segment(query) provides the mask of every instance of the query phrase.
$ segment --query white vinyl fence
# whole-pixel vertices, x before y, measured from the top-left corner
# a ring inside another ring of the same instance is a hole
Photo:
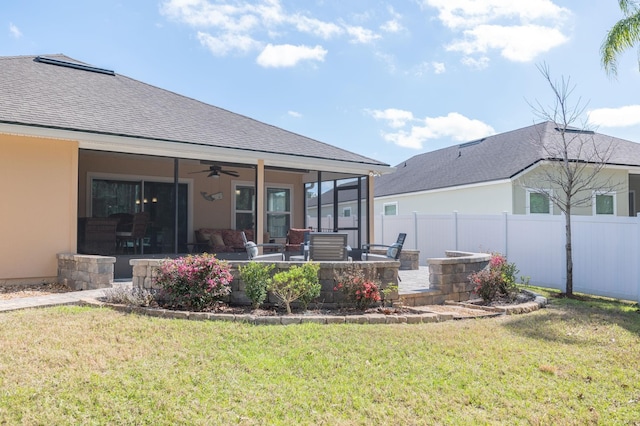
[[[509,262],[514,262],[520,271],[518,276],[529,276],[531,284],[564,290],[566,277],[565,258],[565,222],[563,216],[510,215],[505,213],[500,215],[466,215],[461,214],[431,215],[414,213],[410,215],[386,216],[381,215],[374,218],[375,243],[392,244],[400,232],[408,233],[404,248],[420,250],[420,265],[426,265],[426,258],[443,257],[445,250],[456,250],[480,252],[499,252],[506,255]],[[574,276],[574,291],[590,294],[630,300],[640,300],[640,217],[609,217],[573,216],[572,221]]]

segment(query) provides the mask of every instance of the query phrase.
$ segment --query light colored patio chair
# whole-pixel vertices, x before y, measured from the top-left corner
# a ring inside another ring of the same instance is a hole
[[[280,244],[273,243],[257,244],[252,241],[248,241],[245,233],[242,231],[242,236],[245,248],[248,256],[248,260],[257,261],[281,261],[285,260],[284,245]],[[273,250],[278,250],[274,253],[267,253],[260,255],[259,250],[260,247],[267,248]]]
[[[348,235],[345,233],[309,233],[308,260],[315,261],[345,261],[349,260],[348,253],[350,249],[347,244]]]

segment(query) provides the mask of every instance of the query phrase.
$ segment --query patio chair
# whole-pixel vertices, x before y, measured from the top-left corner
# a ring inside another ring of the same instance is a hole
[[[362,247],[362,256],[363,260],[369,260],[369,258],[382,259],[387,259],[398,260],[407,234],[405,233],[400,233],[398,237],[396,242],[390,245],[376,244],[364,244]],[[385,255],[373,254],[370,253],[370,248],[381,247],[387,249]]]
[[[290,228],[287,233],[285,245],[285,250],[290,253],[294,253],[302,255],[303,251],[304,244],[308,243],[308,236],[311,231],[308,229],[303,228],[303,229]]]
[[[117,247],[123,252],[128,248],[130,242],[133,249],[134,254],[137,254],[138,248],[142,246],[142,240],[145,236],[149,219],[149,214],[145,212],[134,213],[132,223],[129,230],[123,231],[116,231]]]
[[[345,233],[309,233],[308,256],[308,260],[315,261],[345,261],[349,260],[348,253],[350,249],[347,244],[348,235]]]
[[[282,244],[272,243],[257,244],[252,241],[248,241],[245,232],[242,232],[242,236],[246,253],[247,251],[248,260],[253,261],[285,261],[284,247]],[[267,253],[260,255],[259,251],[259,247],[275,249],[278,251],[275,253]]]

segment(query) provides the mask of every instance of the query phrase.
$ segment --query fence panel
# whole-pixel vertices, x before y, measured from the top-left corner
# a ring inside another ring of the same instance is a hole
[[[457,246],[459,250],[477,252],[499,252],[504,253],[506,249],[505,244],[505,219],[503,215],[461,215],[457,214],[457,221],[458,228],[457,237]]]
[[[639,277],[637,264],[638,254],[638,218],[612,218],[576,217],[572,222],[574,270],[574,291],[626,299],[637,299]]]
[[[375,243],[389,244],[395,241],[399,232],[408,233],[405,247],[420,250],[420,264],[425,265],[428,258],[444,256],[444,251],[455,249],[470,251],[498,251],[506,254],[510,262],[515,262],[520,271],[518,276],[528,276],[532,284],[564,290],[566,277],[565,258],[565,222],[563,216],[513,215],[439,215],[414,214],[393,216],[376,216],[374,224]],[[640,255],[640,219],[623,217],[604,218],[587,216],[573,216],[572,220],[573,230],[574,291],[597,295],[634,300],[640,300],[640,267],[637,260]]]
[[[564,218],[559,216],[508,215],[507,222],[507,248],[505,252],[510,262],[515,262],[520,271],[518,277],[523,276],[528,276],[532,284],[559,289],[564,288],[565,273],[564,236]]]

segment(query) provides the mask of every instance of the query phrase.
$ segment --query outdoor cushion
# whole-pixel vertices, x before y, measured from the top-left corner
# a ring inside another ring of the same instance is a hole
[[[390,258],[396,259],[397,258],[398,252],[401,248],[402,247],[401,245],[397,243],[393,243],[387,250],[386,256]]]
[[[210,235],[210,245],[214,247],[217,246],[225,246],[225,244],[221,234],[219,233],[213,233],[211,234]]]

